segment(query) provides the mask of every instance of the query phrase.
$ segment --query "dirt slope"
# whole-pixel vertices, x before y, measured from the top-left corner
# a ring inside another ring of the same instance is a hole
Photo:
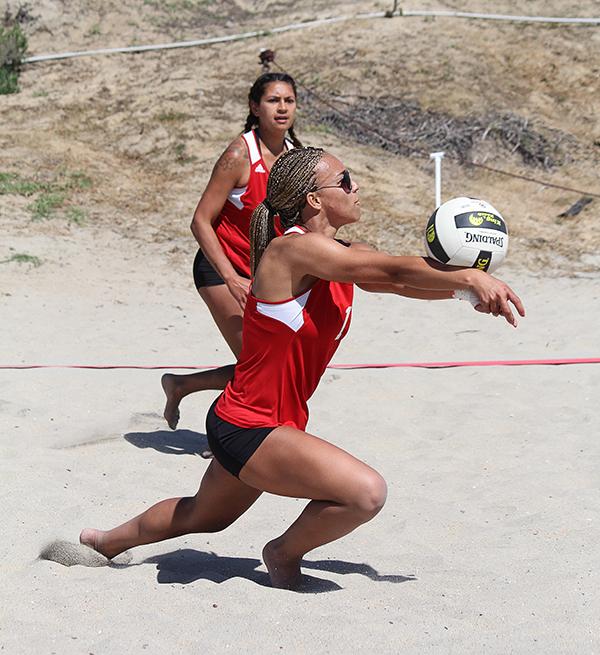
[[[345,113],[369,117],[376,107],[391,136],[427,152],[444,148],[458,125],[472,136],[461,157],[528,176],[600,194],[597,170],[600,157],[600,27],[534,25],[441,18],[400,18],[355,20],[226,44],[132,55],[110,55],[26,65],[21,76],[21,93],[0,98],[0,228],[11,236],[42,232],[56,236],[94,227],[114,229],[131,239],[161,241],[177,261],[195,250],[188,229],[189,220],[218,153],[244,126],[246,90],[260,71],[257,54],[261,48],[274,48],[278,64]],[[43,0],[27,7],[22,25],[29,37],[29,55],[201,38],[274,27],[321,17],[390,9],[392,2],[343,2],[140,0],[129,3],[80,1],[66,2]],[[347,163],[361,184],[365,220],[350,234],[397,253],[421,252],[421,229],[433,208],[433,166],[425,155],[389,152],[364,125],[353,125],[348,119],[323,121],[333,111],[305,93],[297,130],[305,143],[327,146]],[[575,217],[557,217],[583,196],[486,172],[445,160],[443,196],[469,195],[487,198],[505,214],[512,233],[511,264],[539,271],[592,273],[598,269],[600,198],[596,198]],[[530,1],[526,10],[530,15],[595,16],[597,2]],[[475,126],[509,114],[522,127],[519,148],[476,130]],[[401,2],[402,8],[490,11],[486,2],[471,0],[461,2]],[[555,163],[550,167],[528,162],[522,149],[545,147]],[[523,3],[495,1],[494,13],[521,14]],[[0,260],[11,256],[10,239],[1,240]],[[10,1],[1,15],[14,16],[19,5]],[[419,138],[409,116],[425,125]]]

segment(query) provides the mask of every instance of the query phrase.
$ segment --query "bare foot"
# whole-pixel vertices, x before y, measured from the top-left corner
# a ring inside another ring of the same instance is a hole
[[[85,562],[76,562],[89,566],[110,565],[114,564],[123,566],[130,563],[132,558],[131,554],[128,550],[111,548],[107,544],[107,535],[109,531],[104,531],[96,529],[86,528],[81,531],[79,538],[80,545],[88,547],[82,550],[91,549],[99,554],[98,557],[103,556],[104,564],[89,564],[90,557],[84,557]],[[81,558],[81,553],[76,553],[77,556]],[[64,542],[56,542],[60,544]]]
[[[178,391],[178,386],[175,374],[164,374],[161,379],[161,384],[166,396],[166,402],[163,415],[168,425],[172,430],[176,429],[180,417],[179,406],[182,397]]]
[[[103,550],[102,544],[104,533],[102,530],[86,528],[82,530],[79,537],[79,542],[83,545],[87,546],[106,557],[110,558],[111,556]]]
[[[295,590],[299,588],[301,581],[301,577],[300,564],[301,558],[291,560],[283,555],[281,551],[278,547],[278,540],[276,539],[266,544],[262,552],[262,557],[268,571],[272,586],[276,588]]]

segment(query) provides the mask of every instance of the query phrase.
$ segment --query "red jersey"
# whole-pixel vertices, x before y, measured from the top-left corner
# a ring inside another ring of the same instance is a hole
[[[249,294],[243,320],[243,345],[233,379],[227,386],[215,408],[216,414],[225,421],[247,428],[289,425],[304,430],[308,419],[307,402],[315,390],[328,364],[349,327],[352,309],[353,285],[319,279],[311,288],[299,296],[280,302],[264,302]],[[304,233],[301,228],[294,227],[292,231]]]
[[[265,198],[266,194],[269,171],[262,157],[258,137],[255,130],[251,130],[242,136],[248,150],[250,165],[250,176],[246,186],[232,189],[221,211],[214,224],[214,228],[223,251],[239,274],[250,279],[250,242],[249,231],[251,215],[254,210]],[[279,236],[281,232],[278,219],[276,219],[276,231]],[[286,145],[289,150],[293,145],[286,139]]]

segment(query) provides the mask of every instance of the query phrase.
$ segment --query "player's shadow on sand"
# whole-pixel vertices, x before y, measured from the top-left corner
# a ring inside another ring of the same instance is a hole
[[[199,455],[206,458],[209,447],[206,435],[194,431],[183,429],[173,431],[167,430],[162,430],[150,432],[133,432],[123,435],[126,441],[139,448],[152,448],[159,452],[167,454],[184,455]]]
[[[311,561],[303,560],[303,568],[327,571],[339,574],[358,574],[363,575],[374,581],[379,582],[401,583],[418,579],[413,575],[408,575],[388,574],[380,575],[374,568],[367,564],[361,563],[355,563],[338,560],[325,560]]]
[[[219,584],[233,578],[243,578],[265,587],[271,587],[267,572],[255,570],[263,563],[259,560],[252,558],[218,556],[216,553],[198,551],[191,549],[183,549],[145,559],[141,564],[156,564],[158,572],[157,581],[162,584],[188,584],[198,580],[209,580]],[[303,560],[302,567],[341,574],[356,573],[365,575],[372,580],[396,583],[417,579],[412,576],[390,575],[379,575],[375,569],[365,564],[359,564],[337,560],[322,560],[314,562]],[[301,593],[322,593],[340,590],[342,587],[333,581],[303,574]]]

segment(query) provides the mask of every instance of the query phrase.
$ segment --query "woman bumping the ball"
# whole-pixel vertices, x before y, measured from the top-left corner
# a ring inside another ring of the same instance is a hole
[[[296,87],[293,78],[283,73],[265,73],[256,80],[249,92],[249,112],[243,134],[232,142],[217,161],[207,186],[196,208],[191,227],[200,247],[195,259],[193,268],[195,285],[236,359],[242,348],[242,316],[248,291],[250,274],[250,248],[249,229],[251,213],[265,197],[269,171],[279,156],[288,150],[302,145],[295,135]],[[179,403],[187,394],[206,389],[223,389],[232,374],[233,366],[226,366],[215,370],[187,375],[165,374],[161,381],[167,398],[164,415],[170,427],[175,429],[179,416]]]
[[[516,324],[509,302],[524,316],[522,303],[506,284],[479,270],[452,268],[421,257],[395,257],[335,239],[338,228],[359,221],[358,187],[340,161],[319,149],[307,148],[288,151],[274,164],[269,181],[267,198],[254,212],[252,226],[252,263],[254,279],[245,310],[243,346],[233,378],[207,415],[207,434],[215,459],[211,462],[194,497],[166,499],[117,528],[107,531],[85,529],[79,540],[110,558],[131,547],[194,532],[213,532],[225,529],[247,510],[263,492],[310,500],[300,515],[286,531],[265,546],[262,554],[274,587],[296,588],[300,581],[300,561],[308,551],[344,536],[377,514],[386,500],[386,483],[374,469],[343,450],[305,431],[308,415],[307,403],[350,323],[354,283],[368,290],[390,292],[425,298],[449,298],[456,289],[472,291],[480,298],[479,311],[502,314],[510,324]],[[280,216],[285,235],[275,236],[274,215]]]

